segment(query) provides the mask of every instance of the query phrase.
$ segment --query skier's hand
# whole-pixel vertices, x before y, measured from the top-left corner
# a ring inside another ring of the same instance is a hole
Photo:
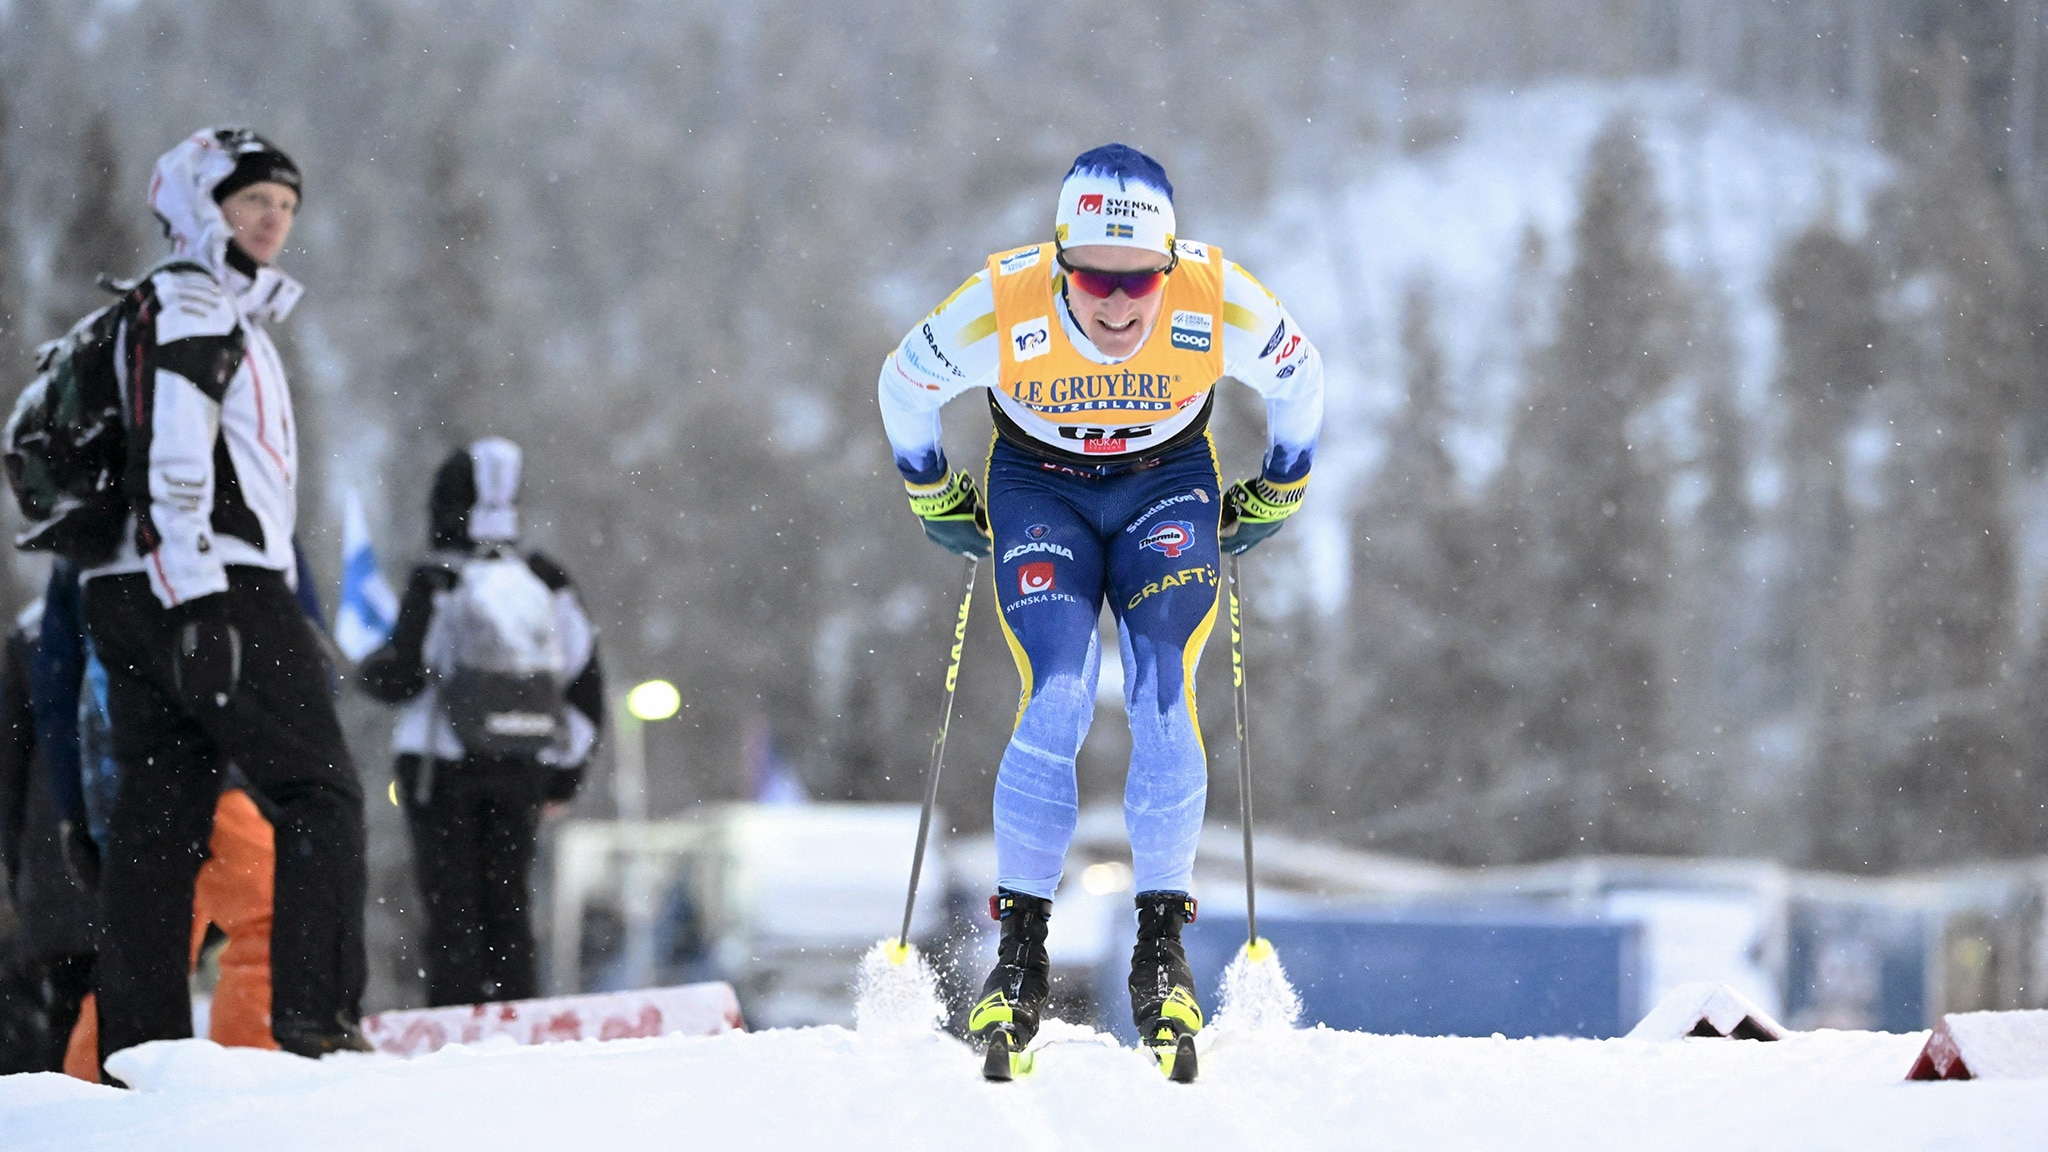
[[[1224,551],[1234,555],[1242,554],[1278,531],[1287,518],[1300,507],[1306,488],[1306,478],[1287,484],[1275,484],[1260,476],[1234,483],[1224,492],[1219,534],[1219,539]]]
[[[242,653],[239,632],[226,616],[224,598],[217,593],[182,605],[174,618],[172,667],[175,689],[180,700],[195,716],[226,708],[238,684]]]
[[[956,469],[936,485],[905,484],[911,507],[920,518],[927,537],[949,551],[966,556],[987,557],[993,552],[987,515],[977,485],[968,473]]]

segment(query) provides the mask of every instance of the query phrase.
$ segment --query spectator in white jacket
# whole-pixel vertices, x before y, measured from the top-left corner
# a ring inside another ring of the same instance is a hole
[[[115,559],[84,573],[84,612],[89,636],[107,673],[113,749],[121,771],[102,883],[104,937],[96,974],[102,1056],[145,1041],[191,1036],[187,960],[194,885],[228,761],[238,766],[276,826],[272,1030],[282,1049],[306,1056],[367,1047],[357,1026],[366,968],[363,942],[364,840],[361,792],[336,716],[329,664],[295,599],[296,426],[284,368],[264,326],[285,316],[300,297],[300,285],[273,266],[290,234],[302,192],[300,170],[279,148],[245,128],[199,131],[161,157],[148,197],[173,246],[173,261],[149,275],[143,307],[122,345],[129,526]]]

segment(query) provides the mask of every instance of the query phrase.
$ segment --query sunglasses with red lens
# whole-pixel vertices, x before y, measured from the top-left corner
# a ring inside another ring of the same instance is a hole
[[[1177,253],[1164,268],[1129,271],[1109,271],[1079,267],[1068,262],[1064,252],[1058,252],[1055,258],[1071,284],[1091,296],[1106,299],[1120,289],[1131,299],[1142,298],[1158,290],[1177,264]]]

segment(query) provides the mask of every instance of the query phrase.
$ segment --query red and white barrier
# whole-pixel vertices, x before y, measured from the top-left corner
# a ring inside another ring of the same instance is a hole
[[[1676,986],[1627,1034],[1630,1040],[1670,1041],[1692,1037],[1719,1037],[1768,1041],[1783,1039],[1787,1031],[1765,1011],[1728,984],[1690,983]]]
[[[1913,1080],[2011,1079],[2048,1077],[2048,1010],[2014,1010],[1946,1014],[1938,1024],[1906,1077]]]
[[[735,993],[728,983],[713,982],[626,992],[589,994],[463,1006],[391,1011],[368,1016],[361,1022],[365,1035],[378,1050],[407,1057],[427,1054],[451,1043],[473,1043],[493,1036],[508,1036],[524,1046],[576,1040],[607,1040],[675,1035],[714,1035],[745,1028]]]

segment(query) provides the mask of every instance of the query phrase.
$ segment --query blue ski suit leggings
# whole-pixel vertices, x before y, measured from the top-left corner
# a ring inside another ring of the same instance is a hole
[[[1093,718],[1100,661],[1098,623],[1105,598],[1117,622],[1133,746],[1124,799],[1137,891],[1189,891],[1206,801],[1206,757],[1197,722],[1194,670],[1217,616],[1219,578],[1219,474],[1212,444],[1206,436],[1170,452],[1149,468],[1092,469],[1048,463],[998,439],[991,452],[986,487],[1002,622],[1023,683],[1020,710],[995,783],[994,818],[999,885],[1012,891],[1051,898],[1079,815],[1075,759]]]

